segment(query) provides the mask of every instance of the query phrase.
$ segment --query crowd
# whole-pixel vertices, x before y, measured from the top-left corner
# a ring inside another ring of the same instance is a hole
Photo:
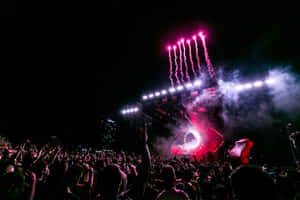
[[[295,200],[300,194],[296,192],[299,184],[299,167],[282,168],[278,166],[259,165],[240,165],[229,160],[219,160],[203,162],[191,157],[173,157],[169,159],[162,159],[158,152],[150,152],[147,143],[147,133],[146,128],[141,128],[139,135],[139,153],[117,152],[93,152],[68,150],[62,146],[45,144],[40,146],[29,141],[19,145],[4,142],[1,147],[0,172],[0,199],[63,200],[105,200],[128,199],[160,199],[224,200],[252,200],[256,199]]]

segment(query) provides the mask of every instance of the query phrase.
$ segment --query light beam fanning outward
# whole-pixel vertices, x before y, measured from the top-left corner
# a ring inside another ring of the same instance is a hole
[[[189,82],[190,82],[190,77],[188,72],[188,68],[186,56],[186,52],[185,48],[184,39],[183,40],[182,38],[181,43],[182,41],[183,51],[184,60],[186,71],[185,70],[186,76]]]
[[[206,62],[208,67],[208,71],[210,75],[210,76],[213,80],[215,77],[214,69],[212,64],[209,58],[208,52],[207,49],[205,40],[205,36],[203,35],[201,34],[203,33],[199,33],[199,35],[201,38],[203,45],[205,56]]]
[[[176,66],[175,71],[175,75],[177,82],[177,84],[181,84],[180,83],[178,76],[178,69],[177,58],[176,51],[176,47],[174,44],[173,48],[174,52],[174,56],[175,68]]]
[[[197,77],[197,75],[195,71],[192,57],[192,53],[191,49],[190,40],[187,40],[187,41],[189,48],[189,56],[191,65],[192,71],[194,75],[194,79],[198,78]]]
[[[198,53],[198,47],[197,43],[196,36],[193,36],[193,37],[195,44],[196,56],[198,69],[199,71],[199,75],[203,74],[202,73],[201,70],[200,61]]]
[[[174,85],[172,77],[173,71],[172,73],[173,69],[172,71],[172,65],[171,50],[171,46],[169,46],[168,49],[169,53],[169,57],[170,69],[170,73],[169,77],[171,84],[172,88]]]
[[[183,68],[182,63],[183,65],[182,60],[182,54],[180,42],[178,42],[180,57],[180,69],[181,79],[182,83],[184,83],[184,79]]]

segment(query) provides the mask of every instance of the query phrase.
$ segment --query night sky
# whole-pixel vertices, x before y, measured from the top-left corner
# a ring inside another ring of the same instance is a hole
[[[118,4],[103,10],[104,16],[81,22],[71,18],[70,16],[50,19],[24,20],[21,26],[8,22],[9,26],[1,25],[4,32],[2,47],[5,53],[1,56],[8,59],[3,64],[0,75],[2,82],[1,91],[3,103],[1,107],[2,121],[0,121],[0,132],[8,134],[37,135],[91,135],[95,134],[94,125],[91,116],[94,111],[93,100],[93,93],[96,92],[96,120],[109,116],[116,116],[124,105],[135,103],[145,91],[169,85],[169,69],[167,45],[174,44],[180,37],[188,37],[202,29],[206,34],[206,40],[208,49],[212,62],[215,66],[226,65],[226,70],[240,68],[252,73],[260,73],[261,64],[292,64],[296,71],[300,73],[300,59],[298,49],[300,45],[299,33],[300,17],[296,16],[276,15],[267,15],[263,16],[234,14],[230,12],[226,15],[201,15],[201,10],[190,12],[181,12],[180,7],[174,12],[166,12],[162,9],[146,10]],[[17,49],[24,53],[19,56],[13,52]],[[91,78],[85,77],[86,72],[90,73]],[[94,70],[96,70],[96,79],[93,78]]]

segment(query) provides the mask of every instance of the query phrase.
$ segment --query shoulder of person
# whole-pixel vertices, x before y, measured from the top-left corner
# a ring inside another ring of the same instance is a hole
[[[163,190],[157,195],[156,200],[157,200],[161,199],[162,195],[167,191],[165,190]]]
[[[181,195],[184,199],[189,200],[190,199],[188,195],[185,191],[179,189],[175,189],[175,192],[179,195]]]

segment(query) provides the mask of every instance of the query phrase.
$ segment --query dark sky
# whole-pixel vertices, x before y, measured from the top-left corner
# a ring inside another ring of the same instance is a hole
[[[144,13],[140,11],[119,8],[114,10],[108,18],[115,16],[103,30],[108,34],[103,38],[103,46],[98,48],[105,48],[107,54],[104,61],[102,56],[99,57],[99,67],[96,76],[97,83],[96,90],[96,116],[101,117],[104,113],[117,112],[126,104],[133,104],[140,99],[143,92],[162,87],[169,84],[168,74],[169,72],[167,45],[175,42],[182,37],[188,37],[202,29],[207,34],[207,46],[212,61],[215,66],[225,65],[228,70],[240,68],[252,73],[259,73],[263,64],[275,65],[290,64],[299,72],[300,64],[298,55],[300,43],[299,33],[300,18],[293,16],[285,16],[267,15],[263,16],[247,15],[231,15],[213,16],[197,14],[197,12],[192,15],[185,15],[179,11],[172,15],[168,15],[160,10]]]
[[[144,91],[162,87],[169,84],[168,75],[169,71],[168,56],[166,45],[177,41],[182,36],[187,37],[202,29],[206,33],[208,50],[212,61],[216,66],[226,64],[235,68],[244,67],[259,72],[261,63],[269,62],[278,63],[291,63],[299,70],[299,26],[300,18],[295,16],[283,16],[270,15],[260,16],[229,12],[225,15],[214,15],[217,11],[209,15],[203,15],[201,9],[191,12],[186,12],[183,8],[171,9],[167,12],[163,9],[148,9],[146,5],[142,8],[128,5],[117,4],[108,8],[104,7],[99,13],[104,14],[100,17],[77,20],[71,16],[78,10],[73,10],[71,15],[67,14],[63,17],[23,19],[17,23],[10,21],[3,23],[1,27],[3,31],[2,42],[2,66],[0,71],[1,91],[1,111],[0,131],[11,134],[36,135],[67,135],[94,134],[94,123],[91,119],[94,108],[93,95],[96,91],[96,120],[113,113],[118,114],[123,105],[135,103],[140,98]],[[85,76],[86,72],[90,73],[91,79]],[[96,79],[92,78],[96,69]],[[64,11],[72,8],[59,8]]]

